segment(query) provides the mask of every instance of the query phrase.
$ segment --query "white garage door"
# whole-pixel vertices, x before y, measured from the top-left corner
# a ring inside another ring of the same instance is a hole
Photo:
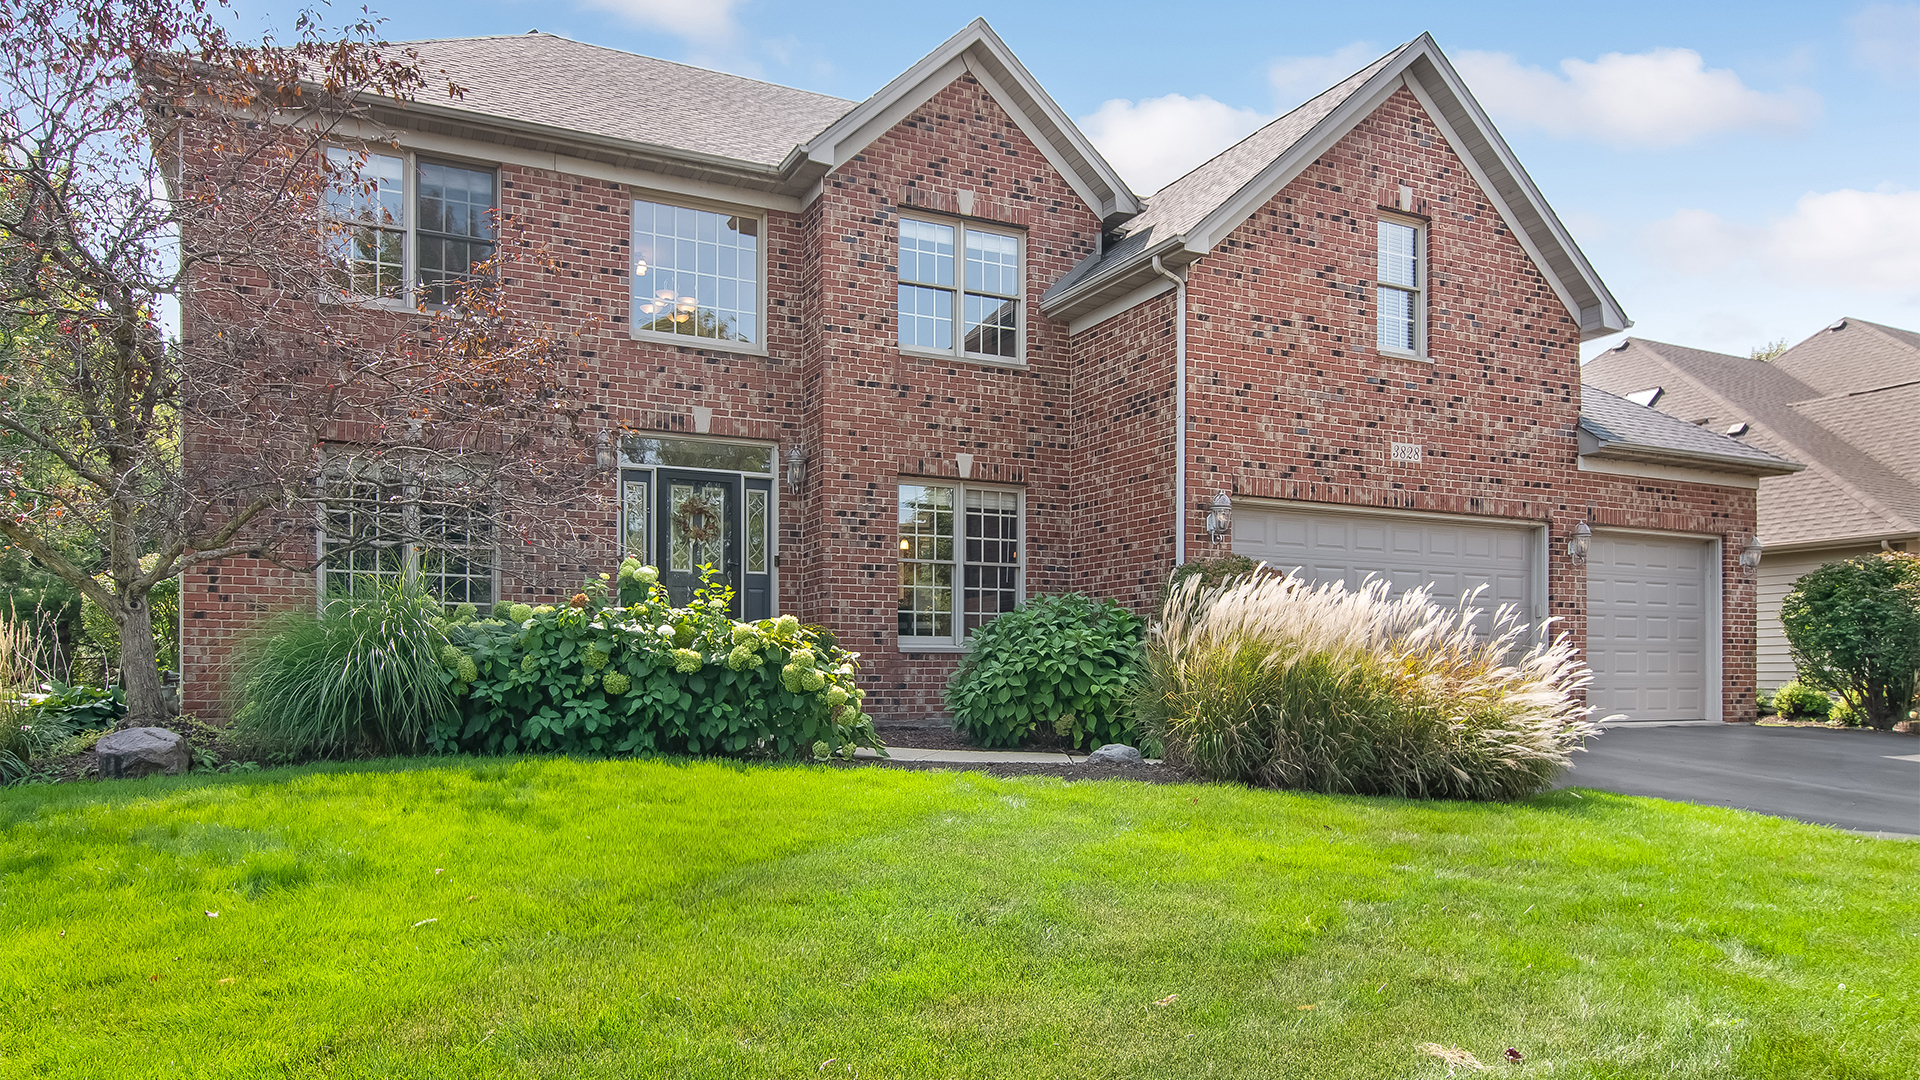
[[[1482,630],[1486,629],[1497,606],[1506,602],[1518,607],[1523,622],[1534,623],[1544,615],[1535,591],[1535,530],[1529,527],[1453,522],[1445,519],[1235,506],[1233,517],[1233,548],[1236,553],[1264,561],[1283,572],[1298,567],[1303,577],[1316,582],[1342,580],[1355,589],[1371,574],[1388,579],[1396,593],[1431,583],[1437,600],[1449,606],[1481,584],[1488,586],[1479,597]]]
[[[1708,720],[1709,654],[1708,542],[1594,533],[1588,563],[1588,661],[1595,675],[1588,696],[1599,717],[1619,713],[1633,720]]]

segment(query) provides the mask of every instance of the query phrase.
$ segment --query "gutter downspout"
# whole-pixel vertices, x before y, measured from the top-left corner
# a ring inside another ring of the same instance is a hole
[[[1186,538],[1185,523],[1187,476],[1187,392],[1186,297],[1184,279],[1163,266],[1160,256],[1154,255],[1151,263],[1153,270],[1174,283],[1176,294],[1176,390],[1175,398],[1176,420],[1175,444],[1176,456],[1175,496],[1176,510],[1174,519],[1176,528],[1174,559],[1176,569],[1186,563]]]

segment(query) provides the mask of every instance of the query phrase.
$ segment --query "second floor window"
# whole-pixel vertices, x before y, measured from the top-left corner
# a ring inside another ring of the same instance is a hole
[[[1420,226],[1389,220],[1377,222],[1377,305],[1378,309],[1377,346],[1382,353],[1410,356],[1424,355],[1424,231]]]
[[[663,335],[755,344],[760,343],[760,219],[635,199],[633,206],[633,244],[634,256],[632,329],[635,336]]]
[[[1023,358],[1023,333],[1021,243],[1019,236],[963,225],[900,218],[898,308],[900,346],[910,351],[937,352],[998,361],[1017,361]]]
[[[335,227],[327,242],[332,284],[343,295],[385,298],[413,304],[446,304],[479,264],[493,257],[498,199],[496,175],[490,170],[387,154],[361,153],[341,148],[326,150],[330,183],[325,206]]]

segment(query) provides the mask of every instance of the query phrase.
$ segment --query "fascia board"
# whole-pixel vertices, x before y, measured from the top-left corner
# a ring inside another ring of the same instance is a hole
[[[1553,242],[1561,248],[1599,301],[1601,324],[1590,331],[1582,325],[1582,341],[1628,330],[1633,324],[1582,252],[1507,143],[1430,35],[1421,35],[1416,53],[1427,58],[1481,135],[1541,219]],[[1437,122],[1446,123],[1414,72],[1407,81]],[[1543,260],[1539,265],[1548,278],[1557,277]],[[1482,187],[1491,195],[1498,194],[1482,179]],[[1462,158],[1477,168],[1469,154],[1461,153]],[[1460,142],[1450,136],[1449,140],[1458,151]],[[1414,55],[1405,59],[1411,65]],[[1577,317],[1581,309],[1573,306]]]
[[[1320,120],[1310,132],[1268,165],[1224,203],[1201,220],[1186,236],[1187,248],[1197,256],[1207,254],[1246,219],[1277,195],[1282,189],[1376,109],[1402,85],[1403,58],[1396,58],[1338,107]]]
[[[1172,281],[1156,275],[1154,280],[1084,314],[1072,318],[1068,324],[1069,336],[1075,336],[1153,298],[1171,291],[1176,287]]]
[[[851,160],[874,141],[906,119],[967,69],[963,57],[956,55],[925,72],[925,77],[884,102],[868,99],[876,107],[868,111],[865,104],[835,125],[851,120],[857,121],[843,134],[829,141],[826,136],[833,133],[834,127],[804,147],[809,158],[830,171]]]
[[[1583,457],[1640,461],[1686,466],[1742,475],[1762,476],[1785,475],[1802,471],[1807,467],[1802,463],[1790,461],[1766,462],[1738,456],[1676,449],[1635,443],[1623,440],[1609,440],[1581,423],[1578,429],[1579,454]]]

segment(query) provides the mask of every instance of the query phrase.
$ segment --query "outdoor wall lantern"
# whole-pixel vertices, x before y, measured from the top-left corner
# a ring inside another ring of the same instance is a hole
[[[1755,569],[1761,562],[1764,546],[1756,533],[1742,549],[1738,556],[1738,564],[1742,569],[1750,571]]]
[[[597,437],[595,453],[595,463],[598,470],[602,472],[612,472],[617,464],[617,455],[608,431],[603,429]]]
[[[1588,523],[1581,520],[1567,541],[1567,553],[1575,563],[1585,563],[1588,557],[1591,545],[1592,531]]]
[[[786,456],[786,477],[789,491],[794,494],[799,494],[803,488],[806,476],[807,454],[804,448],[798,444],[789,444]]]
[[[1205,527],[1211,541],[1216,544],[1231,531],[1231,499],[1229,493],[1223,490],[1217,493],[1213,498],[1205,520]]]

